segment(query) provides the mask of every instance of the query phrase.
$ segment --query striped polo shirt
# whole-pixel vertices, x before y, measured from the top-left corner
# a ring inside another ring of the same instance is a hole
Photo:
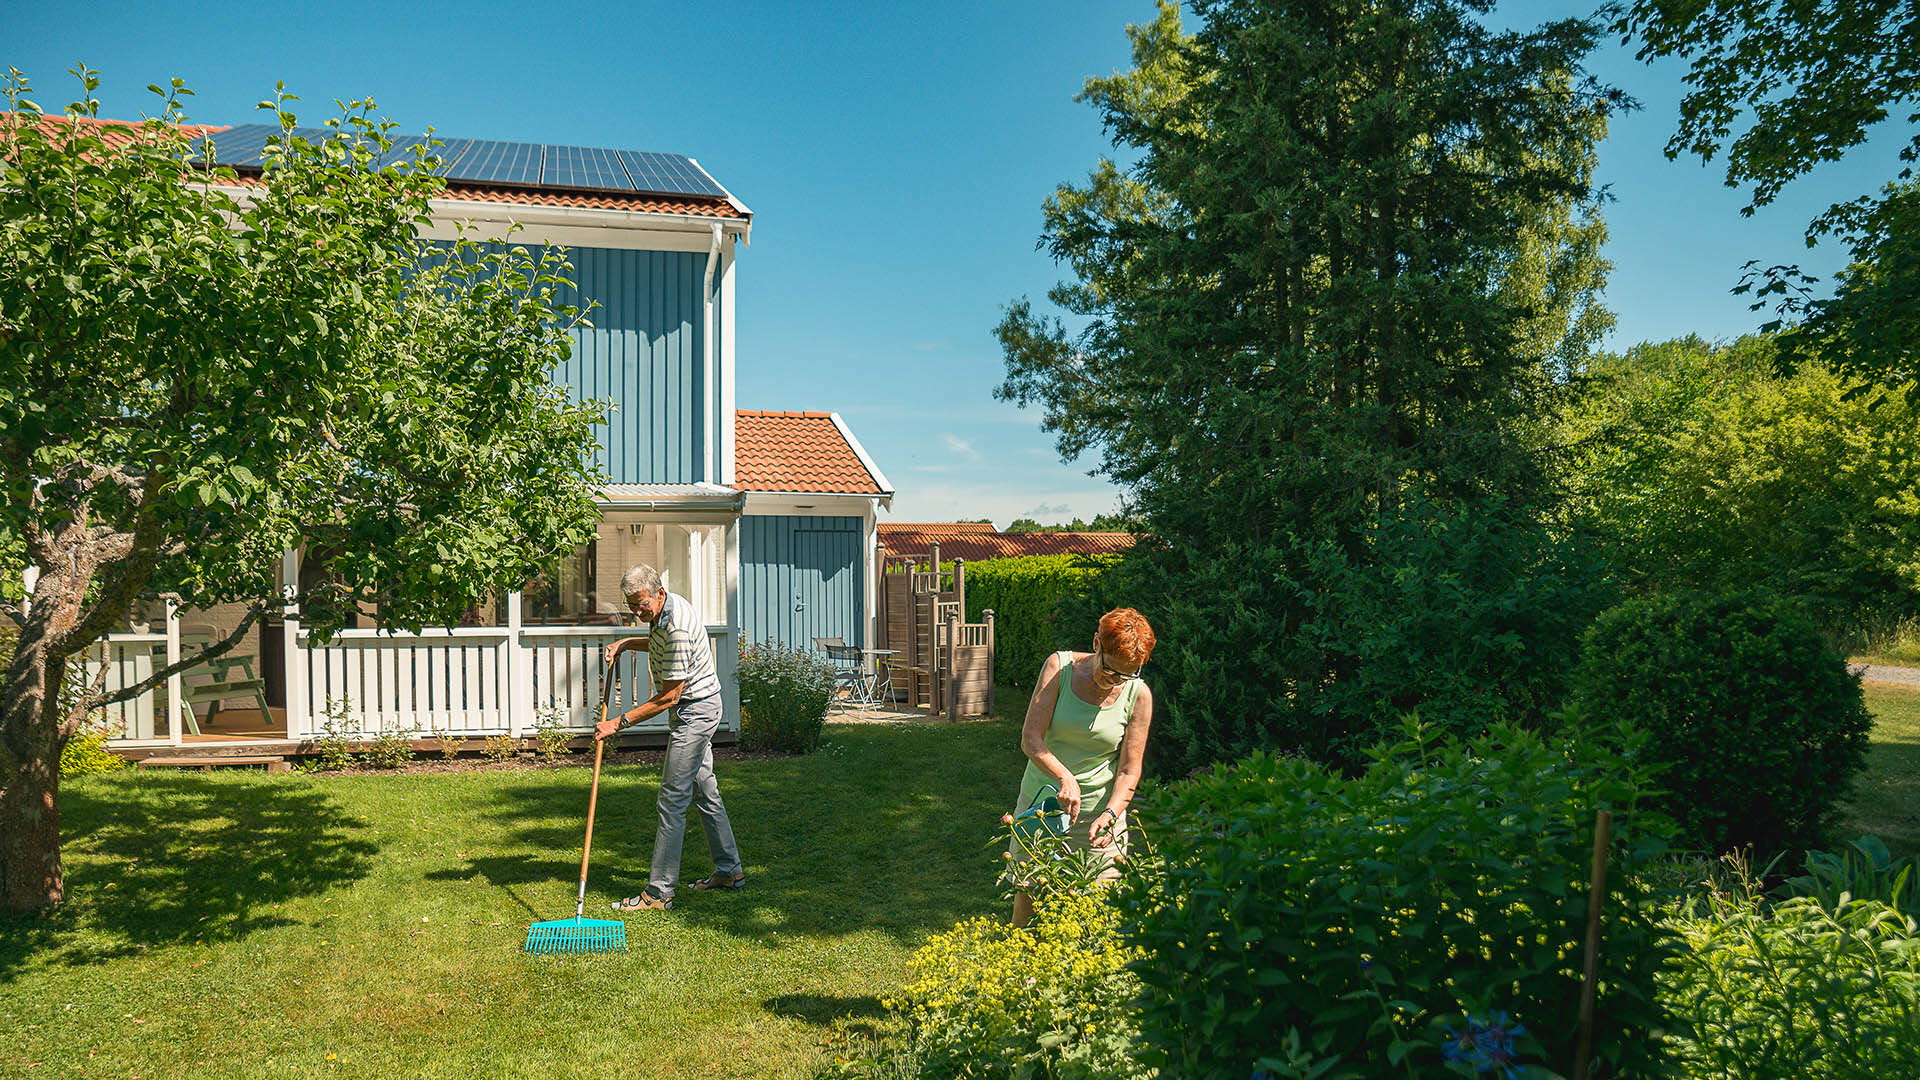
[[[649,669],[656,691],[668,680],[685,680],[681,698],[683,704],[710,697],[721,692],[713,651],[702,614],[692,603],[679,595],[668,593],[659,618],[652,624],[648,645]]]

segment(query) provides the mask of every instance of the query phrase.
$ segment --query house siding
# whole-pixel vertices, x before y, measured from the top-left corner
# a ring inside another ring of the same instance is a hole
[[[615,483],[692,483],[712,480],[704,447],[712,432],[711,400],[702,346],[704,327],[701,304],[705,258],[703,254],[578,247],[569,250],[578,292],[562,296],[569,303],[598,302],[587,317],[593,325],[573,330],[573,355],[555,371],[555,381],[568,387],[578,400],[606,399],[614,403],[606,425],[598,430],[599,461]]]
[[[740,623],[746,643],[773,639],[795,647],[810,648],[813,637],[839,637],[851,644],[864,646],[866,582],[862,545],[865,525],[861,517],[816,517],[748,515],[741,518],[741,552]]]

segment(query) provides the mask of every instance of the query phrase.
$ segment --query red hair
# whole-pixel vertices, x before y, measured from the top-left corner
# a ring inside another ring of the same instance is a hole
[[[1143,665],[1149,658],[1156,644],[1155,634],[1147,619],[1133,608],[1119,608],[1108,612],[1099,621],[1096,639],[1101,651],[1134,665]]]

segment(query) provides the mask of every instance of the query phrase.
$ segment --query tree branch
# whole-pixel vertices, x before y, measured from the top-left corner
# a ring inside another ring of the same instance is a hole
[[[195,655],[164,667],[140,682],[103,696],[96,693],[90,694],[84,704],[86,711],[131,699],[166,682],[172,675],[183,672],[220,656],[231,650],[266,613],[266,603],[256,602],[234,630],[225,638],[207,646]]]

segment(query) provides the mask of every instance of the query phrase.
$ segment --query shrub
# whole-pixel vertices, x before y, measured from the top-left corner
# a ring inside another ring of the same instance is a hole
[[[740,747],[748,751],[766,750],[806,754],[818,747],[836,676],[831,665],[813,651],[792,648],[771,640],[743,647],[737,671],[741,713]]]
[[[1404,505],[1375,514],[1352,542],[1230,529],[1173,547],[1143,540],[1096,583],[1100,601],[1133,605],[1153,621],[1160,643],[1146,673],[1155,690],[1156,718],[1149,768],[1168,779],[1260,750],[1295,753],[1357,769],[1374,743],[1397,737],[1401,717],[1416,710],[1434,728],[1469,737],[1497,720],[1537,724],[1563,705],[1582,634],[1611,599],[1600,567],[1572,540],[1552,535],[1514,504],[1409,498]]]
[[[1808,895],[1769,905],[1749,881],[1744,887],[1694,900],[1672,923],[1685,948],[1661,977],[1661,991],[1682,1022],[1671,1042],[1683,1075],[1744,1080],[1905,1077],[1920,1076],[1920,932],[1913,918],[1881,900],[1847,898],[1831,907]]]
[[[1597,741],[1551,748],[1535,733],[1507,724],[1473,740],[1440,745],[1412,719],[1404,743],[1375,752],[1373,763],[1352,779],[1303,758],[1260,754],[1181,784],[1142,794],[1142,813],[1159,822],[1157,866],[1124,879],[1114,892],[1145,988],[1140,1029],[1173,1076],[1243,1080],[1257,1070],[1285,1076],[1428,1076],[1443,1072],[1462,1035],[1478,1033],[1485,1048],[1568,1075],[1574,1053],[1595,814],[1604,807],[1615,813],[1600,969],[1606,984],[1592,1047],[1601,1075],[1657,1075],[1655,1033],[1667,1022],[1655,996],[1654,973],[1670,951],[1653,895],[1632,870],[1664,853],[1669,822],[1639,811],[1644,772]]]
[[[361,758],[368,764],[377,768],[398,768],[414,760],[416,756],[414,742],[421,729],[416,725],[407,729],[384,729],[377,733],[365,745]]]
[[[431,737],[435,740],[437,751],[443,760],[451,761],[456,759],[464,748],[466,741],[464,737],[449,731],[435,728],[430,731]]]
[[[547,707],[536,710],[536,720],[534,728],[535,754],[541,761],[553,761],[569,752],[569,744],[573,733],[564,726],[568,710],[558,707]]]
[[[1145,1078],[1155,1071],[1139,1059],[1131,1002],[1141,987],[1126,965],[1138,955],[1119,941],[1117,913],[1099,896],[1062,896],[1038,909],[1031,927],[1017,930],[994,917],[975,918],[931,939],[911,959],[911,981],[888,1007],[905,1027],[904,1044],[882,1045],[876,1058],[850,1064],[840,1075],[938,1078]]]
[[[1808,851],[1804,861],[1804,874],[1787,879],[1781,886],[1787,895],[1812,897],[1831,910],[1838,910],[1844,898],[1877,900],[1909,913],[1920,913],[1920,855],[1895,860],[1882,841],[1872,836],[1863,836],[1836,852]]]
[[[103,721],[84,725],[62,748],[59,761],[59,774],[63,780],[115,771],[126,767],[126,761],[106,749],[105,744],[117,734],[114,728]]]
[[[1094,580],[1114,561],[1111,557],[1060,555],[986,560],[966,565],[967,621],[982,622],[986,609],[996,612],[996,672],[999,682],[1030,689],[1047,655],[1065,648],[1087,649],[1094,633],[1095,619],[1070,622],[1061,619],[1061,605],[1088,593]]]
[[[314,768],[319,771],[337,771],[350,768],[360,763],[361,757],[355,750],[355,741],[350,737],[354,730],[350,727],[351,707],[347,699],[335,699],[329,695],[322,711],[322,720],[315,744],[317,758]]]
[[[1662,767],[1663,808],[1682,824],[1682,841],[1714,854],[1749,844],[1768,854],[1819,844],[1853,775],[1862,768],[1871,722],[1858,682],[1806,617],[1784,600],[1761,592],[1721,595],[1687,592],[1632,600],[1603,615],[1588,633],[1575,681],[1574,703],[1587,716],[1621,718],[1648,734],[1651,759]]]
[[[488,760],[498,764],[516,759],[522,750],[522,739],[510,734],[503,733],[486,737],[483,742],[482,755]]]

